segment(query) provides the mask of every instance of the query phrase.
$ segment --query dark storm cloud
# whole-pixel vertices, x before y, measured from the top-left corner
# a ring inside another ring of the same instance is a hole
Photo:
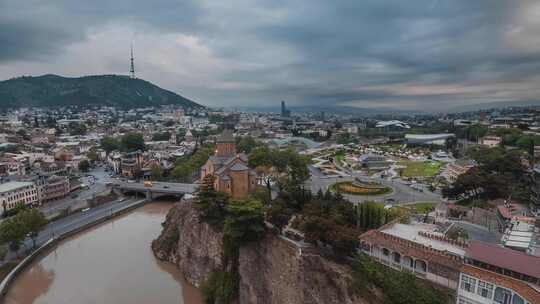
[[[104,27],[128,27],[134,32],[149,32],[156,37],[165,33],[177,34],[184,45],[190,45],[197,63],[182,62],[175,68],[182,71],[175,83],[171,81],[174,71],[163,70],[167,65],[149,62],[148,66],[155,70],[152,80],[179,89],[187,88],[193,97],[209,104],[236,105],[287,100],[293,104],[342,104],[358,106],[401,106],[436,110],[455,105],[504,100],[514,101],[535,99],[539,92],[540,44],[540,23],[536,22],[540,9],[536,1],[486,0],[421,0],[413,1],[391,0],[344,0],[340,1],[300,0],[251,1],[245,0],[215,1],[174,1],[170,0],[150,1],[20,1],[8,0],[0,2],[0,41],[4,47],[0,48],[0,64],[32,60],[43,61],[53,56],[61,64],[62,52],[68,45],[86,40],[90,32],[98,32]],[[155,55],[166,63],[186,55],[173,53]]]
[[[82,1],[60,0],[43,1],[37,0],[1,0],[0,5],[0,63],[12,60],[42,59],[54,54],[58,55],[69,44],[86,39],[90,29],[110,23],[125,23],[133,25],[149,25],[158,27],[163,31],[172,31],[189,32],[193,30],[200,12],[195,0],[178,1],[170,0],[137,1],[131,0],[104,0]]]

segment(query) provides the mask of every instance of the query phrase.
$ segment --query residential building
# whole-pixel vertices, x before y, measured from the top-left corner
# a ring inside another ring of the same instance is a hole
[[[0,185],[0,204],[2,207],[2,212],[4,213],[14,208],[19,204],[29,205],[34,205],[38,203],[38,191],[34,183],[30,182],[26,182],[12,181]]]
[[[441,173],[441,176],[451,183],[455,182],[460,175],[464,174],[474,167],[475,165],[473,161],[467,160],[457,160],[456,162],[447,164]]]
[[[487,147],[491,148],[495,147],[500,146],[502,142],[502,138],[498,136],[486,136],[480,139],[480,144]]]
[[[54,175],[49,177],[48,177],[44,186],[43,193],[42,202],[47,202],[53,200],[60,199],[65,197],[69,194],[70,190],[70,185],[68,176],[60,176]]]

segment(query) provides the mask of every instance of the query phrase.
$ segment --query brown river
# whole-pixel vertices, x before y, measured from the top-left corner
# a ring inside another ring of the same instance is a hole
[[[152,253],[150,246],[152,240],[156,238],[162,229],[161,224],[164,220],[167,212],[171,208],[171,203],[151,203],[108,222],[73,236],[63,241],[59,245],[42,255],[13,282],[4,303],[9,304],[138,304],[201,304],[202,300],[198,290],[186,282],[178,270],[171,264],[157,260]]]

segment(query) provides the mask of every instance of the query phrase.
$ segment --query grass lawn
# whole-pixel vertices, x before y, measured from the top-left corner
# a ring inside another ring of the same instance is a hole
[[[407,205],[406,207],[410,208],[413,213],[419,214],[423,214],[428,213],[434,210],[437,203],[425,202],[420,202],[422,203],[418,203],[411,205]]]
[[[397,164],[405,167],[402,176],[406,177],[421,178],[425,178],[432,177],[438,174],[442,165],[440,162],[432,161],[424,161],[426,162],[418,161],[404,161]]]

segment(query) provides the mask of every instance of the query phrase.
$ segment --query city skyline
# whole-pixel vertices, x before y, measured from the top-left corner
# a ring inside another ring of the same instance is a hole
[[[60,1],[44,4],[30,2],[4,1],[0,6],[0,17],[4,30],[0,36],[3,47],[0,51],[0,79],[29,75],[57,74],[71,77],[95,74],[129,74],[129,54],[132,41],[137,52],[137,76],[208,106],[271,106],[285,99],[291,107],[316,105],[415,110],[442,111],[452,108],[492,102],[532,102],[538,100],[540,82],[536,71],[540,65],[538,30],[540,4],[533,2],[477,1],[416,1],[413,5],[393,1],[386,3],[375,1],[328,3],[313,1],[275,2],[271,3],[236,1],[224,5],[210,1],[158,1],[151,4],[129,1],[78,3]]]

